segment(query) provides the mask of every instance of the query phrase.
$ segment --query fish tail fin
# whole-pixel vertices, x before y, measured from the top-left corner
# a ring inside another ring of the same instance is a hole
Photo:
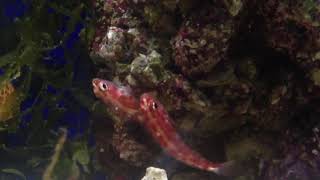
[[[208,170],[213,172],[217,174],[222,176],[231,177],[240,176],[244,171],[243,167],[237,162],[235,161],[228,161],[224,163],[221,163],[218,167],[210,168]]]

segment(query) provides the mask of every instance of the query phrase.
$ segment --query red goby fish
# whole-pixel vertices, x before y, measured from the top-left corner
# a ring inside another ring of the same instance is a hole
[[[129,87],[123,86],[118,85],[110,81],[105,80],[97,78],[96,78],[92,80],[93,90],[94,93],[96,97],[103,101],[105,104],[110,106],[114,108],[114,110],[123,113],[126,117],[138,120],[141,120],[141,116],[138,114],[140,113],[139,108],[139,102],[135,97]]]
[[[203,170],[214,172],[217,174],[227,176],[231,176],[235,175],[235,165],[233,161],[229,161],[224,163],[214,163],[206,159],[201,155],[193,150],[188,146],[184,143],[172,124],[169,116],[163,105],[152,96],[148,93],[144,93],[140,98],[140,108],[144,117],[143,123],[145,127],[153,137],[156,142],[170,155],[176,159],[190,166]]]
[[[224,163],[214,163],[207,160],[184,143],[171,123],[171,120],[165,108],[155,99],[148,93],[143,94],[140,98],[140,103],[134,96],[129,88],[124,86],[120,86],[110,81],[94,78],[92,82],[94,94],[106,104],[115,107],[116,110],[123,112],[126,116],[134,119],[144,126],[146,130],[150,133],[154,140],[170,155],[176,159],[190,166],[222,175],[227,176],[234,176],[234,164],[232,161]]]

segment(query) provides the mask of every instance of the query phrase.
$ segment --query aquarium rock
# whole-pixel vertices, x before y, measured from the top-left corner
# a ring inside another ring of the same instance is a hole
[[[145,176],[140,180],[168,180],[167,175],[165,170],[158,168],[153,167],[149,167],[146,170],[146,172]]]
[[[188,18],[184,20],[176,36],[172,41],[173,57],[176,65],[181,68],[183,74],[190,77],[194,77],[193,75],[205,74],[209,72],[221,61],[226,60],[230,42],[236,30],[236,24],[234,18],[229,13],[224,4],[217,1],[212,4],[208,4],[207,7],[195,12]]]
[[[112,141],[112,145],[114,149],[118,154],[119,158],[127,162],[128,164],[139,167],[140,167],[147,164],[146,163],[150,162],[152,155],[148,147],[134,139],[129,133],[127,129],[123,124],[119,123],[114,125],[115,130],[113,134]]]
[[[265,20],[264,31],[269,46],[283,53],[288,54],[293,62],[303,69],[308,79],[311,80],[311,85],[320,87],[315,73],[320,67],[319,59],[320,61],[320,31],[319,26],[320,18],[320,12],[319,8],[320,4],[319,0],[306,0],[292,3],[288,1],[283,1],[269,0],[262,4],[261,13]]]

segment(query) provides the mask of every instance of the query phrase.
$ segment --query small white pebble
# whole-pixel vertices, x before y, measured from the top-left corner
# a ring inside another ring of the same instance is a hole
[[[149,167],[146,170],[146,172],[145,176],[140,180],[168,180],[167,175],[165,170],[163,169],[153,167]]]
[[[319,152],[315,149],[313,149],[312,152],[314,155],[319,155]]]
[[[206,43],[207,43],[205,39],[202,39],[200,42],[201,47],[202,46],[206,45]]]

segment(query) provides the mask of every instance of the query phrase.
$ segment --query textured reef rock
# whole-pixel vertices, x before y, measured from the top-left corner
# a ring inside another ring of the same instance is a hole
[[[102,44],[99,48],[98,54],[100,57],[114,61],[124,59],[123,55],[125,55],[125,51],[126,53],[127,49],[125,49],[126,44],[124,32],[121,28],[119,28],[111,26],[112,27],[109,27],[106,35],[102,40]]]
[[[152,52],[146,55],[142,54],[139,54],[131,63],[129,67],[130,69],[129,75],[127,77],[128,81],[130,84],[132,86],[145,84],[147,86],[155,88],[160,82],[165,81],[165,80],[170,78],[170,74],[164,69],[163,64],[161,60],[161,56],[158,52],[154,51],[152,51]]]
[[[265,168],[263,172],[265,179],[273,179],[277,180],[284,179],[297,179],[301,180],[320,179],[320,158],[319,154],[320,146],[320,134],[319,127],[314,127],[312,130],[312,135],[306,138],[294,132],[287,132],[285,136],[286,140],[282,142],[282,159],[275,160],[271,163],[265,164]]]
[[[288,102],[293,99],[293,94],[297,93],[301,90],[295,86],[296,80],[291,71],[285,70],[278,70],[282,75],[283,80],[273,80],[272,85],[269,80],[265,81],[257,81],[258,79],[271,78],[278,75],[262,74],[265,64],[256,64],[263,59],[259,58],[246,57],[237,60],[236,64],[224,64],[223,66],[219,65],[219,69],[211,72],[207,77],[197,81],[197,85],[203,90],[210,100],[211,107],[207,109],[207,118],[199,122],[197,126],[198,131],[203,130],[209,132],[221,133],[222,132],[238,128],[246,124],[251,124],[262,129],[276,131],[280,130],[288,125],[289,119],[293,116],[293,112],[289,111],[290,108],[295,108],[297,104]]]
[[[116,152],[119,153],[119,158],[135,166],[140,166],[147,165],[148,161],[150,163],[151,158],[151,153],[148,147],[143,144],[140,143],[133,138],[133,137],[129,136],[128,131],[123,125],[117,124],[113,127],[115,127],[115,131],[113,134],[112,140],[112,144]]]
[[[289,54],[293,61],[295,63],[305,71],[307,77],[312,81],[313,85],[319,86],[319,76],[320,44],[320,30],[319,26],[320,18],[320,12],[319,8],[320,2],[316,0],[296,1],[285,1],[269,0],[263,4],[261,13],[264,18],[265,24],[265,34],[268,44],[273,48],[282,52]]]
[[[185,75],[189,76],[197,75],[210,72],[215,65],[226,58],[231,39],[235,33],[237,20],[229,12],[222,1],[214,1],[214,3],[208,5],[207,7],[195,12],[190,16],[184,20],[176,36],[173,40],[172,44],[174,52],[174,57],[175,63]]]
[[[130,34],[135,34],[135,28],[138,28],[141,23],[133,13],[133,9],[131,8],[129,3],[123,0],[117,1],[110,0],[104,1],[94,1],[95,11],[98,17],[97,23],[95,31],[95,38],[92,42],[91,49],[95,52],[91,55],[97,55],[108,60],[122,60],[126,57],[122,55],[127,54],[131,46],[128,42],[130,38]]]
[[[228,159],[236,159],[244,162],[248,171],[238,179],[284,179],[293,178],[304,179],[316,177],[319,160],[318,151],[315,144],[319,139],[318,135],[308,136],[304,134],[305,128],[318,113],[317,102],[320,79],[320,33],[320,25],[319,0],[289,1],[267,0],[262,2],[234,0],[206,0],[201,2],[193,0],[160,0],[124,0],[108,1],[95,1],[96,12],[98,19],[90,52],[93,60],[96,64],[98,77],[111,80],[117,83],[130,86],[137,98],[144,92],[150,92],[166,107],[177,129],[188,144],[210,159],[224,161]],[[123,119],[115,114],[110,116],[114,128],[105,141],[99,140],[101,145],[108,144],[113,149],[113,153],[106,152],[101,156],[111,156],[112,163],[106,161],[102,163],[109,168],[110,164],[117,164],[112,168],[116,172],[121,172],[122,167],[130,172],[142,173],[151,162],[159,165],[155,157],[159,156],[159,147],[154,146],[151,138],[139,139],[139,136],[146,136],[130,129]],[[191,172],[181,171],[181,163],[177,167],[166,169],[168,175],[174,179],[212,179],[211,175],[203,174],[199,171]],[[292,129],[298,126],[299,137],[294,135]],[[171,165],[159,163],[165,168]],[[305,116],[306,107],[310,108]],[[289,140],[291,136],[295,136],[294,140]],[[283,134],[286,130],[290,134]]]
[[[92,55],[103,59],[104,63],[107,63],[111,61],[120,62],[125,62],[129,60],[135,56],[139,52],[144,52],[145,48],[147,42],[145,42],[146,37],[136,28],[129,29],[125,29],[114,26],[109,26],[111,27],[107,28],[105,36],[96,38],[95,42],[93,44],[94,52]]]

